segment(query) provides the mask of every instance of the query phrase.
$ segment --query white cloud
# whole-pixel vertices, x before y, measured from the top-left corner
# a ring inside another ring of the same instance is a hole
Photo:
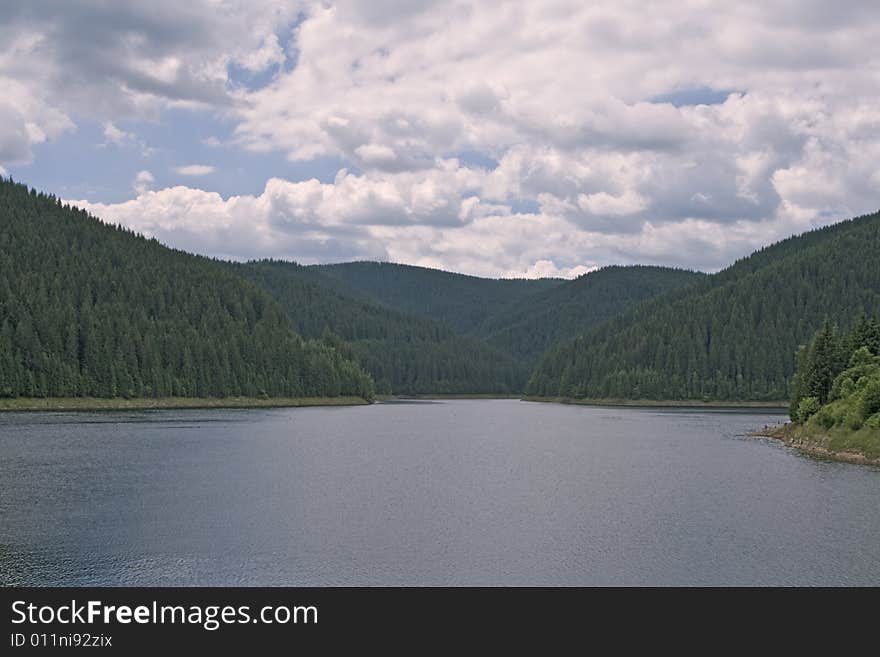
[[[135,200],[112,204],[70,201],[113,223],[121,223],[180,249],[235,259],[279,257],[308,263],[357,259],[383,259],[488,276],[529,277],[546,276],[573,277],[605,264],[622,263],[686,264],[707,270],[749,252],[767,240],[810,227],[810,220],[794,215],[770,229],[753,222],[738,222],[722,233],[712,221],[690,220],[656,226],[650,223],[625,235],[597,231],[573,230],[569,218],[547,214],[514,213],[508,206],[494,204],[477,195],[486,171],[461,167],[455,162],[445,162],[430,170],[383,175],[340,173],[332,183],[270,179],[261,194],[224,197],[212,192],[180,186],[149,192],[151,179],[144,175],[143,186]]]
[[[287,29],[303,7],[302,2],[278,3],[271,0],[196,0],[184,4],[170,0],[138,0],[122,3],[55,2],[51,3],[4,3],[0,37],[0,84],[0,161],[7,165],[31,162],[31,147],[74,130],[74,115],[111,124],[109,144],[126,136],[112,123],[121,118],[158,120],[163,110],[174,107],[225,109],[238,102],[230,84],[230,65],[257,72],[285,61],[286,55],[274,31]]]
[[[108,121],[104,123],[103,133],[105,141],[105,144],[111,144],[119,146],[134,140],[134,135],[118,128],[112,122]]]
[[[195,177],[207,175],[212,173],[215,171],[215,167],[210,165],[193,164],[191,165],[179,166],[174,169],[178,174]]]
[[[338,158],[345,166],[333,182],[270,180],[261,194],[226,198],[185,187],[149,192],[150,180],[130,205],[92,206],[181,246],[205,253],[257,256],[260,248],[301,259],[373,255],[475,273],[526,275],[542,271],[573,275],[577,267],[642,261],[716,269],[751,249],[799,230],[877,209],[880,172],[880,88],[872,59],[880,18],[873,1],[842,0],[831,7],[817,0],[769,0],[758,4],[663,1],[653,3],[559,0],[317,2],[285,3],[208,0],[194,3],[61,4],[41,13],[22,2],[0,25],[0,163],[30,162],[33,146],[75,129],[69,116],[87,116],[113,128],[105,141],[127,143],[125,117],[161,119],[166,108],[207,108],[235,127],[223,146],[284,155],[304,169],[316,157]],[[231,69],[250,71],[262,81],[255,91],[234,82]],[[714,104],[682,104],[681,98],[714,95]],[[208,172],[181,166],[181,176]],[[216,136],[201,143],[220,146]]]
[[[133,184],[133,188],[137,194],[141,195],[147,192],[151,187],[154,182],[154,177],[150,171],[146,170],[142,170],[137,173]]]
[[[505,273],[503,277],[508,278],[525,278],[529,279],[546,278],[562,278],[571,279],[595,271],[599,268],[597,265],[579,265],[572,267],[566,267],[560,268],[551,260],[539,260],[523,271],[509,271]]]
[[[134,146],[140,150],[142,156],[149,157],[155,154],[156,150],[148,145],[142,140],[138,138],[136,134],[120,129],[112,121],[105,121],[103,128],[104,141],[100,146],[105,147],[110,145],[121,148]]]
[[[636,192],[627,191],[618,196],[611,195],[605,192],[599,192],[592,194],[578,194],[578,206],[583,210],[593,215],[618,216],[632,214],[644,210],[647,206],[646,200]]]
[[[244,69],[254,72],[262,71],[273,65],[282,64],[285,59],[285,54],[279,42],[277,35],[273,33],[265,36],[261,44],[257,49],[245,50],[236,57],[236,62]]]

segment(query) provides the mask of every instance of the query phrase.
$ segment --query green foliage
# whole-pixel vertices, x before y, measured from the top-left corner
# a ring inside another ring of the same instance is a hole
[[[265,293],[238,277],[219,262],[174,251],[125,229],[108,225],[54,198],[0,178],[0,395],[7,397],[223,397],[227,396],[284,397],[354,395],[370,399],[374,388],[369,376],[334,348],[318,340],[305,341],[293,331],[284,311]]]
[[[880,325],[877,321],[861,317],[847,334],[840,335],[826,322],[799,355],[799,368],[795,376],[799,392],[805,394],[799,399],[796,394],[792,403],[797,405],[797,412],[791,418],[800,424],[826,431],[860,432],[863,439],[877,438],[873,431],[880,428],[880,350],[873,340],[874,328]],[[827,398],[823,401],[818,395],[805,393],[828,390]],[[826,383],[829,379],[833,380],[829,387]]]
[[[408,394],[447,393],[521,393],[535,361],[548,344],[598,323],[649,297],[700,279],[703,274],[656,267],[610,267],[570,281],[542,281],[534,293],[536,281],[483,279],[421,268],[383,263],[351,263],[306,268],[293,263],[269,260],[229,266],[237,273],[269,292],[286,310],[297,331],[308,337],[337,340],[334,344],[371,374],[380,392]],[[422,312],[426,317],[381,305],[390,304]],[[474,326],[475,319],[499,308],[504,309]],[[467,336],[455,332],[450,326],[471,328]],[[463,295],[457,302],[453,291]]]
[[[880,345],[874,344],[872,337],[874,328],[880,325],[877,321],[861,316],[848,333],[842,334],[827,320],[809,343],[798,350],[797,369],[792,379],[792,396],[791,407],[797,411],[790,413],[793,420],[803,423],[810,418],[801,414],[801,406],[806,399],[816,399],[820,407],[832,401],[860,399],[867,393],[867,406],[863,409],[847,404],[845,410],[842,404],[826,412],[820,420],[825,428],[839,424],[846,424],[854,429],[858,428],[864,419],[876,411],[871,406],[873,400],[870,383],[876,369],[877,356],[880,352]]]
[[[611,266],[589,273],[545,291],[534,294],[509,310],[495,315],[475,329],[475,333],[484,337],[489,343],[526,361],[532,368],[548,347],[584,332],[597,325],[621,314],[643,301],[691,284],[704,278],[704,274],[684,270],[649,266]]]
[[[859,411],[862,418],[866,419],[880,411],[880,376],[866,380],[862,393]]]
[[[805,422],[819,411],[821,404],[818,398],[814,396],[802,398],[798,405],[796,416],[797,421],[801,422]]]
[[[344,294],[314,268],[278,261],[260,261],[239,265],[228,265],[237,273],[269,292],[285,309],[295,328],[306,337],[320,338],[360,364],[375,379],[379,393],[414,394],[441,393],[521,393],[529,371],[527,366],[509,355],[478,340],[458,335],[442,323],[391,309]]]
[[[880,215],[866,216],[778,243],[712,276],[658,267],[609,267],[571,281],[488,279],[390,263],[362,262],[304,267],[275,261],[234,264],[185,254],[94,218],[11,181],[1,181],[0,198],[0,396],[194,397],[374,395],[374,383],[382,393],[514,393],[581,398],[738,401],[791,399],[791,416],[831,427],[867,426],[878,412],[873,378],[880,346],[880,323],[863,315],[839,328],[825,318],[851,318],[858,310],[880,313]]]
[[[321,274],[339,291],[348,296],[354,296],[404,312],[439,321],[460,334],[471,333],[484,322],[523,303],[533,295],[550,290],[564,282],[560,279],[488,279],[420,267],[383,262],[353,262],[338,264],[314,266],[307,268]]]
[[[531,395],[594,398],[749,400],[776,400],[814,395],[827,401],[831,383],[823,367],[842,367],[840,353],[854,350],[842,347],[832,325],[813,347],[816,356],[824,365],[792,382],[798,345],[807,343],[827,317],[851,317],[861,310],[874,315],[880,311],[880,213],[854,219],[784,241],[757,252],[721,272],[638,305],[622,315],[548,351],[532,375],[526,391]],[[848,333],[848,339],[876,346],[879,340],[877,323],[864,322],[857,333]]]

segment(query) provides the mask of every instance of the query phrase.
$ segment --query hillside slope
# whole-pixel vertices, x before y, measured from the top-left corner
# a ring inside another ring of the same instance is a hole
[[[80,210],[8,180],[0,181],[0,397],[152,397],[265,396],[282,397],[356,395],[368,398],[373,395],[373,383],[361,369],[329,345],[303,339],[294,332],[283,310],[264,292],[235,275],[215,261],[172,250],[125,229],[110,226]]]
[[[372,375],[380,392],[400,394],[455,393],[519,393],[523,388],[531,369],[510,356],[477,340],[459,336],[444,324],[352,297],[337,291],[343,288],[313,268],[282,261],[260,261],[243,264],[230,264],[231,269],[268,292],[285,308],[296,330],[307,337],[340,340],[338,348],[355,360]]]
[[[815,332],[825,317],[849,317],[880,312],[880,213],[849,220],[774,244],[691,286],[663,295],[545,354],[530,380],[527,392],[532,395],[589,398],[754,400],[780,400],[789,398],[789,381],[795,367],[795,350]]]
[[[605,321],[617,316],[645,300],[694,283],[704,278],[705,274],[684,270],[650,266],[610,266],[581,276],[523,300],[514,308],[493,316],[478,327],[474,333],[485,337],[488,343],[534,365],[535,361],[551,346],[562,340],[574,337]]]
[[[497,314],[511,309],[534,294],[549,290],[563,283],[562,279],[488,279],[421,267],[383,262],[352,262],[330,265],[315,265],[307,268],[321,273],[334,281],[339,291],[350,296],[355,296],[405,312],[442,322],[460,334],[471,332],[482,323]]]

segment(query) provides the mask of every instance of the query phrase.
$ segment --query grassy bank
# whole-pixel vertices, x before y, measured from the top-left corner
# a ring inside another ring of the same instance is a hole
[[[182,409],[219,408],[247,408],[363,405],[369,403],[362,398],[349,396],[334,397],[259,398],[248,397],[196,398],[171,397],[165,398],[136,398],[130,399],[114,398],[110,399],[96,398],[14,398],[0,399],[0,411],[42,411],[111,410]]]
[[[784,401],[714,401],[692,400],[650,400],[642,399],[638,400],[624,399],[578,399],[558,397],[543,397],[527,396],[522,399],[526,401],[561,403],[568,404],[594,406],[660,407],[677,408],[746,408],[769,409],[788,409],[788,402]]]
[[[783,441],[785,444],[812,455],[847,462],[880,466],[880,430],[864,428],[856,431],[833,429],[826,431],[790,422],[780,426],[768,427],[755,431],[752,435],[774,438]]]

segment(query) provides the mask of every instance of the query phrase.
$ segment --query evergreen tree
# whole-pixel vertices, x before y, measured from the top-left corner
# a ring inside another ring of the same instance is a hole
[[[305,341],[294,332],[284,311],[264,292],[232,273],[220,262],[172,250],[121,227],[110,226],[52,197],[0,178],[0,395],[7,397],[86,396],[102,397],[223,396],[233,395],[310,396],[358,395],[371,399],[373,391],[369,376],[325,342]],[[309,377],[304,370],[306,361],[314,362]]]

